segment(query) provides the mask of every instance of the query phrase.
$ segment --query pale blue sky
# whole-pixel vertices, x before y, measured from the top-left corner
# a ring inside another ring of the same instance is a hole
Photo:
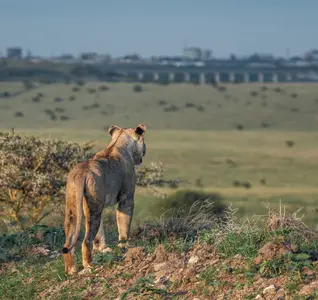
[[[186,41],[191,46],[198,46],[211,49],[216,57],[226,57],[231,53],[242,55],[258,52],[285,56],[286,48],[290,48],[291,55],[302,54],[309,49],[318,48],[318,0],[208,0],[156,0],[92,0],[88,1],[80,0],[0,0],[0,50],[4,51],[8,46],[20,46],[26,49],[30,49],[34,55],[58,55],[64,53],[71,53],[76,54],[86,51],[93,51],[119,56],[129,53],[138,53],[144,56],[159,55],[179,55]]]

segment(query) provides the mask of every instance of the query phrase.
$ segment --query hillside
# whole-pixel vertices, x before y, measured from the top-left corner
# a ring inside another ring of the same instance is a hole
[[[26,90],[22,83],[0,83],[0,95],[7,92],[10,96],[0,98],[0,128],[51,128],[74,128],[102,130],[110,124],[117,123],[127,126],[141,121],[148,124],[152,130],[174,129],[181,130],[234,130],[239,125],[248,130],[286,130],[315,131],[318,127],[317,119],[318,101],[316,92],[317,84],[248,84],[222,85],[218,87],[181,84],[163,85],[145,84],[141,86],[141,92],[134,92],[135,84],[123,83],[99,83],[95,82],[82,85],[66,84],[34,84],[33,88]]]

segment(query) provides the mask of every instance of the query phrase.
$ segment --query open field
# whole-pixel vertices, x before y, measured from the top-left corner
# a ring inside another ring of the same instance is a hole
[[[20,83],[0,83],[0,131],[10,132],[13,127],[18,134],[57,138],[83,143],[93,141],[96,151],[103,149],[110,140],[107,130],[109,125],[134,126],[142,122],[149,128],[146,134],[147,154],[143,164],[161,161],[165,167],[165,179],[179,178],[190,182],[180,184],[180,188],[193,189],[220,196],[223,203],[239,209],[234,215],[226,209],[222,222],[217,221],[214,213],[208,210],[198,211],[194,217],[172,218],[158,218],[160,200],[150,189],[138,187],[132,236],[129,249],[116,248],[117,230],[113,213],[104,214],[106,239],[112,252],[102,253],[95,252],[93,256],[93,271],[67,276],[64,271],[63,257],[59,252],[64,244],[63,212],[57,211],[42,221],[48,226],[34,226],[24,231],[0,235],[0,299],[216,299],[316,299],[318,288],[318,232],[309,228],[317,228],[318,194],[318,135],[318,117],[317,84],[277,85],[226,85],[226,92],[211,86],[181,85],[143,85],[143,92],[134,92],[131,83],[112,84],[94,82],[81,86],[61,84],[46,85],[40,84],[28,90]],[[269,202],[272,208],[280,208],[280,202],[291,213],[303,207],[305,225],[294,215],[265,208],[264,202]],[[76,248],[77,264],[81,272],[80,242]],[[158,189],[162,193],[173,194],[176,189],[166,187]],[[265,216],[244,223],[240,221],[256,214]],[[109,90],[98,91],[100,86],[107,86]],[[72,92],[73,87],[79,88],[78,92]]]
[[[0,99],[0,129],[9,130],[13,127],[19,132],[44,136],[50,136],[82,142],[92,140],[99,151],[110,141],[106,130],[109,125],[134,126],[142,122],[148,125],[147,140],[148,153],[144,164],[154,161],[162,161],[166,168],[166,177],[189,180],[194,183],[200,179],[205,191],[220,193],[226,203],[230,203],[239,209],[239,216],[249,216],[254,213],[261,214],[265,212],[262,201],[278,204],[281,198],[283,204],[292,209],[304,207],[305,219],[312,227],[317,224],[318,177],[316,172],[318,165],[318,138],[315,132],[318,128],[318,107],[317,84],[224,85],[225,91],[209,86],[187,85],[142,85],[143,92],[133,92],[134,84],[122,83],[100,83],[94,82],[80,86],[73,84],[57,84],[47,85],[39,84],[35,89],[25,90],[23,83],[0,83],[0,94],[6,91],[18,95]],[[138,191],[137,201],[144,203],[157,200],[143,191]],[[250,182],[251,188],[235,187],[235,181]],[[53,111],[57,120],[51,120],[52,113],[45,113],[45,109]],[[17,111],[23,112],[24,117],[14,117]],[[285,141],[294,141],[293,147],[288,147]],[[99,91],[100,86],[107,86],[108,90]],[[243,126],[242,130],[235,129],[239,123]],[[185,184],[181,187],[194,188],[192,185]],[[67,116],[68,120],[60,120],[61,116]],[[78,87],[79,91],[72,91],[73,87]]]

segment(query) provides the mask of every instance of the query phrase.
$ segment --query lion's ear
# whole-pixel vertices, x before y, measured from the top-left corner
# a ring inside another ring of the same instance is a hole
[[[143,135],[145,133],[146,129],[146,125],[142,124],[140,124],[136,127],[135,132],[139,135]]]
[[[115,131],[117,130],[121,130],[121,128],[119,126],[113,125],[109,127],[108,132],[111,136],[112,136]]]

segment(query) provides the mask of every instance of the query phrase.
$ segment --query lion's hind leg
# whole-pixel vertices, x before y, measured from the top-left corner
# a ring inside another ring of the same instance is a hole
[[[107,246],[106,239],[105,241],[105,236],[103,222],[103,218],[101,215],[101,218],[99,228],[93,243],[93,250],[101,252],[105,252],[104,251],[105,250],[109,249]],[[108,251],[105,251],[106,252]]]
[[[65,213],[64,227],[66,240],[65,238],[64,248],[69,248],[70,244],[71,244],[74,237],[76,224],[76,209],[70,205],[68,204],[73,202],[67,202]],[[64,254],[64,258],[65,272],[70,275],[76,273],[76,266],[74,261],[74,257],[75,247],[69,252]],[[70,197],[74,197],[73,201],[74,199],[75,201],[75,195],[71,195]]]
[[[91,268],[92,266],[92,254],[93,242],[98,231],[100,226],[101,220],[102,211],[103,207],[90,197],[85,197],[83,205],[84,206],[85,222],[85,236],[82,245],[82,260],[84,269]]]

